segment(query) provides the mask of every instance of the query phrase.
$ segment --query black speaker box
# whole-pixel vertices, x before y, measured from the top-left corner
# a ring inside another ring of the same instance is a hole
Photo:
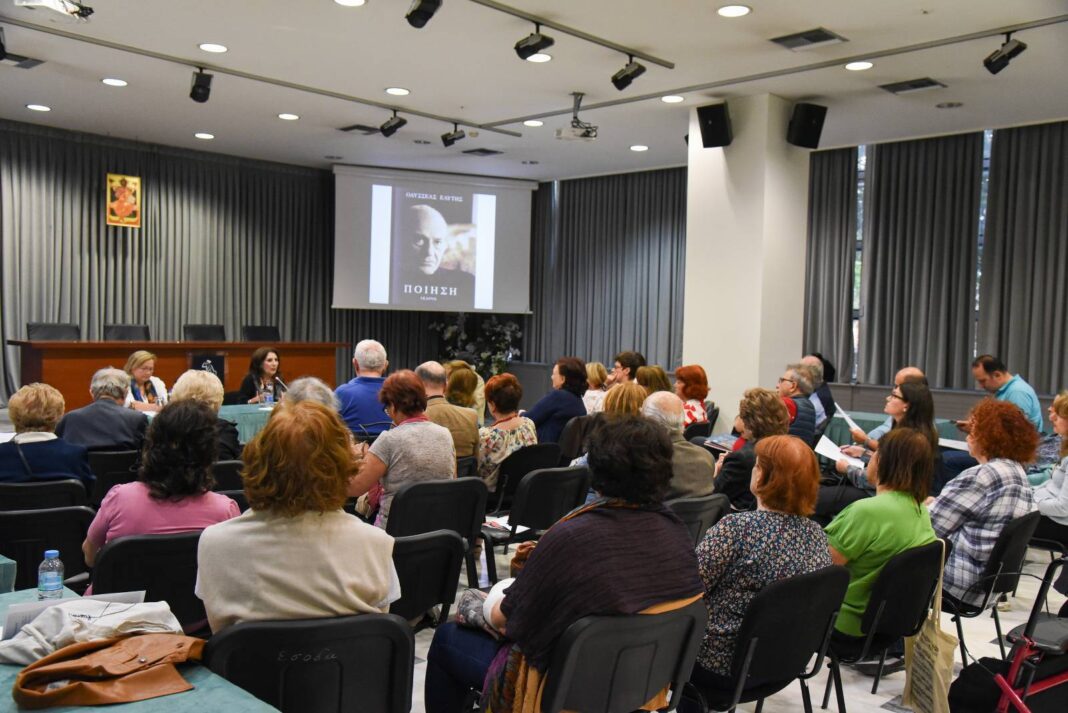
[[[733,138],[729,113],[727,103],[723,103],[697,107],[697,113],[703,146],[707,148],[728,146]]]
[[[808,103],[798,103],[794,107],[792,116],[788,126],[786,141],[795,146],[813,149],[818,148],[820,136],[827,111],[827,107]]]

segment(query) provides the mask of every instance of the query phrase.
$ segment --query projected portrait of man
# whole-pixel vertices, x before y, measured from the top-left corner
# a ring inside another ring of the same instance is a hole
[[[408,238],[407,248],[411,251],[410,259],[412,264],[417,265],[419,271],[427,275],[433,275],[439,268],[448,244],[448,224],[437,210],[425,205],[417,205],[410,208],[412,231]]]
[[[422,203],[405,208],[395,254],[400,264],[393,285],[393,301],[398,304],[424,305],[429,308],[444,307],[471,307],[474,302],[474,274],[461,268],[455,258],[459,251],[457,244],[460,234],[470,231],[468,225],[451,226],[437,208]]]

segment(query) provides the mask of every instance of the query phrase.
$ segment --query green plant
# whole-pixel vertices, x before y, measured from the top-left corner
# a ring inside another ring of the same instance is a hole
[[[509,361],[521,355],[517,345],[522,335],[518,322],[508,319],[498,319],[495,315],[476,323],[477,317],[460,312],[440,322],[433,322],[429,326],[441,335],[443,357],[448,360],[460,358],[473,363],[475,370],[486,378],[503,372]]]

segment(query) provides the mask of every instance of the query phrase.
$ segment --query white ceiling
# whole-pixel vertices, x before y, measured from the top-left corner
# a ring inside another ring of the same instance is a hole
[[[643,61],[649,70],[621,93],[608,80],[627,60],[620,54],[543,27],[556,41],[549,64],[534,64],[517,59],[512,44],[533,30],[531,23],[464,0],[448,0],[422,31],[404,22],[408,0],[369,0],[363,8],[345,8],[329,0],[86,0],[96,11],[88,23],[75,23],[49,11],[15,7],[12,0],[0,0],[0,24],[5,30],[8,51],[45,61],[32,71],[0,66],[0,117],[130,139],[302,165],[326,167],[332,154],[349,163],[545,180],[685,164],[689,107],[762,92],[829,106],[821,146],[840,146],[1068,118],[1068,21],[1017,33],[1029,48],[998,76],[987,74],[980,61],[1002,42],[994,36],[876,58],[873,70],[849,73],[839,66],[846,60],[1067,14],[1065,0],[803,0],[750,0],[752,15],[724,20],[714,12],[722,2],[690,0],[510,0],[513,6],[674,62],[673,71]],[[392,138],[341,133],[336,128],[359,122],[377,126],[390,116],[388,110],[224,74],[223,68],[395,106],[521,132],[518,138],[483,130],[445,150],[438,137],[452,126],[415,116]],[[820,26],[847,37],[847,43],[801,52],[783,50],[767,39]],[[593,143],[556,141],[554,130],[569,123],[572,91],[586,92],[582,118],[600,126],[600,137]],[[10,19],[187,60],[186,66],[13,25]],[[949,87],[908,96],[891,96],[876,85],[923,76],[939,79]],[[199,105],[187,98],[194,64],[217,66],[210,102]],[[822,63],[833,66],[751,81],[740,79]],[[483,147],[505,152],[497,157],[463,156],[462,150]],[[230,52],[210,55],[197,48],[202,41],[225,44]],[[548,115],[542,128],[527,128],[519,122],[534,115]],[[99,83],[107,75],[128,80],[126,88],[111,88]],[[389,85],[409,88],[410,96],[397,98],[383,93]],[[686,102],[668,106],[658,96],[682,92]],[[44,115],[24,108],[30,102],[53,107]],[[636,97],[644,100],[601,108],[597,104]],[[279,112],[299,113],[299,122],[279,121]],[[210,143],[193,138],[199,130],[216,135]],[[939,102],[963,102],[959,109],[936,109]],[[643,154],[628,150],[633,143],[650,146]]]

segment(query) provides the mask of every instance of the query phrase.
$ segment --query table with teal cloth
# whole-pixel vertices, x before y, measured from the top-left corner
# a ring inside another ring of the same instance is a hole
[[[189,691],[131,703],[115,704],[104,707],[66,706],[50,707],[48,711],[66,711],[72,713],[83,713],[93,710],[144,712],[163,711],[170,713],[203,713],[207,711],[226,711],[230,713],[263,713],[277,710],[199,664],[188,663],[178,666],[179,673],[195,688]],[[0,712],[23,710],[17,707],[11,695],[20,666],[0,664]],[[29,589],[0,594],[0,623],[6,616],[7,608],[12,604],[36,601],[36,589]],[[65,588],[64,598],[74,598],[78,596],[75,592]]]
[[[848,424],[840,414],[836,414],[832,419],[825,432],[826,436],[837,445],[847,445],[853,442],[850,433]],[[883,423],[887,417],[886,413],[849,412],[850,417],[867,433]],[[935,419],[935,425],[940,437],[953,440],[963,440],[965,436],[957,428],[954,421],[947,419]]]
[[[237,427],[240,443],[247,444],[258,432],[264,428],[271,411],[256,404],[246,404],[244,405],[228,405],[220,407],[219,417],[234,423]]]
[[[5,593],[13,591],[17,565],[15,561],[4,556],[0,555],[0,593]],[[2,621],[0,621],[0,626],[2,626]]]

